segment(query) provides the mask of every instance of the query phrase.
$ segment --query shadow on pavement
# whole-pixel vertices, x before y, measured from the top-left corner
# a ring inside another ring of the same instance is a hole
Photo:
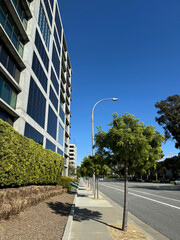
[[[100,211],[95,211],[89,210],[86,208],[80,208],[76,207],[75,210],[75,212],[73,220],[76,221],[80,221],[78,222],[92,220],[100,223],[113,228],[118,230],[122,230],[122,229],[109,224],[101,220],[102,216],[102,213],[98,212]]]
[[[48,207],[50,207],[54,212],[52,213],[59,214],[62,216],[69,216],[69,215],[71,208],[72,204],[59,202],[54,202],[56,203],[52,202],[47,202]]]
[[[87,195],[83,194],[77,194],[78,197],[87,197]]]
[[[76,221],[80,221],[89,220],[91,219],[96,220],[101,219],[102,215],[99,211],[95,211],[89,210],[86,208],[82,208],[76,207],[75,210],[75,212],[73,220]]]

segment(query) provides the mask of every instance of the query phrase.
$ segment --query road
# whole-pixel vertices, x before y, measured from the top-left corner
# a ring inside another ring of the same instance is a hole
[[[138,218],[164,235],[168,238],[174,240],[180,240],[180,185],[176,186],[172,184],[143,183],[139,183],[129,182],[129,188],[128,205],[129,211]],[[122,206],[123,206],[123,182],[107,182],[103,181],[99,183],[99,190],[115,202]]]

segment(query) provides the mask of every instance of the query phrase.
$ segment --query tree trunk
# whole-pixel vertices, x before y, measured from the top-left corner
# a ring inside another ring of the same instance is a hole
[[[97,199],[99,199],[99,193],[98,184],[98,180],[99,178],[97,176]]]
[[[125,176],[124,185],[124,202],[123,217],[122,229],[123,231],[127,231],[128,214],[128,177],[127,179],[128,175],[128,168],[127,161],[125,161],[124,170],[124,178]]]

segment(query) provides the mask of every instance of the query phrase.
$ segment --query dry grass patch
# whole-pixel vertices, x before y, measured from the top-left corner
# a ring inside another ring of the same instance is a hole
[[[127,232],[123,231],[122,230],[122,226],[120,225],[116,225],[108,226],[108,229],[111,234],[112,238],[115,240],[120,240],[118,239],[125,240],[150,240],[147,236],[138,229],[134,224],[132,224],[128,225],[128,227]]]

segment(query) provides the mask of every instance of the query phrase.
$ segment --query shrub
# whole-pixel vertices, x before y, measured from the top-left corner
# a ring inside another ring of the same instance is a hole
[[[40,144],[36,143],[31,139],[27,138],[23,136],[17,132],[7,123],[0,119],[0,187],[9,187],[30,185],[45,184],[43,185],[52,184],[58,184],[64,165],[62,156],[49,150],[43,148]]]
[[[112,175],[107,175],[106,178],[118,178],[118,175],[114,175],[116,174]]]
[[[60,180],[58,184],[59,186],[60,184],[63,188],[67,188],[69,192],[71,189],[71,184],[69,183],[77,181],[77,179],[74,179],[69,177],[61,176]]]

